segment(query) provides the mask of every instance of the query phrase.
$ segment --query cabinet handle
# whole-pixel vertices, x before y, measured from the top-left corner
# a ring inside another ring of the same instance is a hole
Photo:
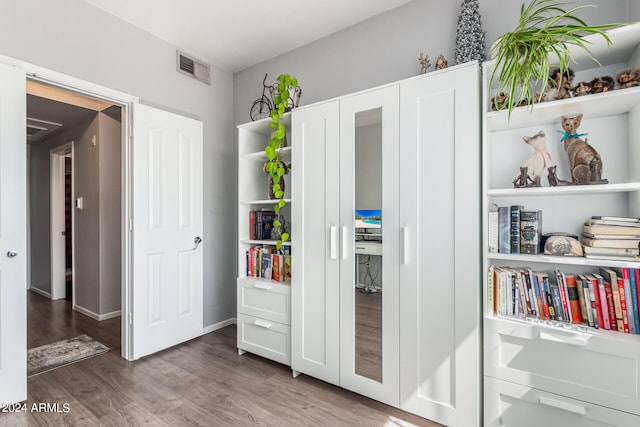
[[[338,248],[338,227],[336,226],[331,226],[330,229],[330,258],[333,259],[337,259],[338,255],[337,256]]]
[[[271,289],[271,286],[267,284],[261,283],[254,283],[253,287],[256,288],[260,289],[269,290]]]
[[[254,321],[254,325],[264,328],[269,329],[272,327],[272,324],[262,320],[258,319],[257,319],[255,320]]]
[[[345,260],[347,259],[347,246],[349,242],[349,240],[347,237],[347,227],[343,225],[342,230],[342,259]]]
[[[544,396],[539,396],[539,402],[540,404],[552,407],[574,413],[580,415],[586,415],[586,408],[582,406]]]
[[[589,337],[569,336],[561,336],[555,335],[547,331],[541,331],[539,335],[540,339],[555,342],[574,345],[579,346],[585,346],[588,342]]]

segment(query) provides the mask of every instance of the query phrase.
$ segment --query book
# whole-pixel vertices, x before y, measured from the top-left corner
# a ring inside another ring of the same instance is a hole
[[[579,298],[576,279],[574,275],[568,274],[565,277],[565,285],[569,304],[570,312],[571,317],[570,318],[572,323],[580,324],[583,320],[582,315],[581,304]]]
[[[541,246],[542,226],[542,211],[540,210],[535,211],[529,210],[520,210],[520,244],[519,253],[524,254],[532,254],[536,255],[540,253]]]
[[[563,320],[570,323],[571,321],[571,313],[568,301],[568,297],[566,289],[565,279],[565,275],[560,270],[556,270],[556,275],[557,283],[559,290],[564,318]]]
[[[487,312],[490,313],[497,314],[496,305],[496,291],[495,293],[496,280],[495,282],[496,274],[495,267],[491,264],[488,269],[487,276],[487,289],[486,291],[487,295],[486,299],[487,303]]]
[[[536,294],[533,289],[531,285],[531,276],[528,271],[520,270],[520,275],[523,277],[525,285],[527,289],[528,298],[528,302],[530,306],[532,316],[538,316],[539,312],[538,311],[538,301],[536,298]]]
[[[289,283],[291,282],[291,257],[289,254],[285,254],[283,258],[283,265],[282,269],[283,279],[284,282]]]
[[[640,247],[640,239],[599,238],[593,238],[588,236],[582,235],[581,241],[583,245],[587,246],[596,247],[619,248],[627,248],[636,249]]]
[[[606,281],[604,283],[606,296],[607,306],[609,315],[610,325],[610,330],[618,331],[617,324],[617,319],[616,315],[614,302],[612,288],[611,284]]]
[[[543,299],[543,303],[545,307],[545,313],[547,319],[556,319],[555,307],[553,305],[553,301],[549,284],[549,276],[545,273],[540,273],[539,276],[539,280],[542,284],[543,288],[542,288],[544,295]]]
[[[275,220],[277,215],[275,211],[269,210],[262,210],[256,212],[256,240],[267,240],[271,239],[271,232],[273,228],[273,223]]]
[[[640,261],[640,256],[635,256],[613,255],[591,254],[585,254],[584,257],[588,259],[597,259],[604,260],[619,261],[632,262],[636,262]]]
[[[578,299],[580,306],[580,311],[582,319],[582,323],[588,324],[588,315],[587,311],[588,305],[585,295],[583,286],[583,282],[579,276],[575,278]]]
[[[601,216],[592,216],[590,222],[597,224],[619,225],[632,226],[636,226],[640,227],[640,218],[630,217]]]
[[[594,323],[594,327],[600,329],[604,328],[604,323],[600,299],[597,279],[588,273],[585,277],[587,278],[591,304],[591,308],[593,315]]]
[[[511,205],[510,208],[510,252],[515,254],[520,253],[520,215],[521,211],[525,207],[521,205]]]
[[[629,273],[630,283],[630,288],[632,296],[632,301],[634,313],[634,318],[636,330],[636,334],[640,334],[640,309],[639,302],[640,294],[638,291],[638,284],[636,281],[636,269],[632,268],[627,268]]]
[[[263,253],[262,256],[260,273],[260,277],[268,279],[272,279],[272,258],[271,254],[267,253]]]
[[[640,249],[636,248],[614,248],[600,247],[584,246],[583,250],[586,255],[597,255],[632,256],[636,256],[640,255]]]
[[[560,295],[559,285],[553,282],[549,282],[549,285],[551,296],[553,303],[553,311],[550,305],[550,312],[552,320],[565,321],[564,311],[563,313],[561,298]]]
[[[585,303],[586,307],[586,319],[588,326],[592,327],[595,325],[594,320],[594,313],[592,307],[592,303],[591,294],[589,288],[589,280],[583,275],[579,275],[577,279],[581,281],[584,294]]]
[[[623,267],[621,270],[624,286],[629,326],[629,331],[633,334],[640,333],[640,319],[638,319],[638,311],[637,290],[635,286],[635,273],[633,276],[633,284],[632,286],[629,268]]]
[[[499,228],[498,232],[499,234],[498,253],[511,253],[510,232],[510,211],[508,206],[498,207],[499,224]]]
[[[491,253],[498,253],[498,232],[499,226],[498,219],[498,211],[490,211],[488,215],[488,251]]]
[[[528,292],[526,288],[526,284],[524,280],[520,271],[516,269],[514,273],[518,286],[520,299],[520,303],[521,311],[523,315],[532,315],[528,294]]]
[[[600,267],[600,273],[603,277],[606,283],[610,283],[612,291],[613,303],[614,303],[615,315],[617,327],[618,332],[624,332],[624,324],[623,317],[622,308],[618,284],[617,278],[617,274],[614,270],[604,267]]]
[[[615,225],[593,224],[589,222],[585,222],[583,228],[583,232],[596,236],[603,235],[619,235],[640,237],[640,226],[636,226],[632,227],[628,226]]]
[[[542,313],[541,319],[547,320],[551,319],[551,314],[549,311],[549,301],[547,298],[547,291],[544,286],[544,280],[543,273],[534,273],[533,276],[534,281],[537,282],[538,289],[540,290],[540,295],[539,297],[542,304],[542,310],[539,312]]]
[[[623,331],[626,333],[630,333],[629,322],[627,308],[626,296],[624,286],[624,282],[623,278],[619,277],[617,279],[619,292],[620,304],[622,313],[623,325]]]
[[[280,273],[280,260],[282,255],[276,254],[272,254],[272,280],[276,281],[280,281],[281,274]]]
[[[536,306],[537,315],[539,319],[545,318],[545,312],[544,314],[542,299],[540,291],[540,286],[539,286],[537,273],[532,272],[530,268],[528,271],[534,292],[535,296]]]
[[[251,240],[255,240],[255,234],[256,226],[255,222],[256,212],[255,210],[250,210],[249,215],[249,239]]]
[[[606,292],[604,284],[604,280],[602,276],[596,273],[592,273],[592,276],[597,280],[599,297],[602,317],[603,321],[603,328],[608,330],[611,329],[611,325],[609,317],[609,310],[607,305],[607,299]]]

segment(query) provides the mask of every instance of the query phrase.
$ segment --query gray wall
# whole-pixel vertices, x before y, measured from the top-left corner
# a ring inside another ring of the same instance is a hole
[[[100,295],[99,314],[105,314],[120,310],[121,306],[121,206],[121,148],[122,134],[120,108],[114,106],[107,111],[99,113],[99,133],[97,143],[100,158],[99,177],[99,210],[100,214],[99,229],[99,254],[100,260],[99,271]]]
[[[175,47],[100,10],[81,0],[60,0],[52,2],[38,0],[4,1],[0,7],[0,54],[12,57],[137,96],[143,101],[201,118],[204,126],[204,260],[204,327],[235,316],[235,268],[231,267],[237,265],[233,249],[237,235],[232,226],[236,200],[233,182],[236,172],[236,162],[234,154],[233,101],[233,83],[231,73],[212,67],[212,85],[208,86],[175,71]],[[222,182],[230,185],[214,185]]]
[[[376,210],[382,208],[382,179],[383,173],[382,150],[382,124],[375,124],[366,126],[357,127],[355,135],[355,172],[354,176],[355,184],[355,208]]]
[[[73,237],[74,241],[74,271],[75,305],[99,314],[99,305],[100,283],[98,275],[100,263],[99,254],[100,243],[99,226],[100,217],[99,206],[99,179],[98,172],[100,167],[98,146],[92,146],[92,136],[98,137],[99,127],[99,119],[97,114],[89,125],[75,141],[73,151],[73,180],[74,190],[73,195],[74,201],[82,197],[83,201],[83,210],[74,207]]]
[[[49,293],[51,292],[51,247],[50,214],[50,149],[78,139],[90,122],[85,122],[62,131],[44,140],[31,145],[29,151],[29,190],[31,254],[31,286]]]
[[[629,0],[629,20],[633,22],[640,22],[640,0]]]
[[[298,79],[302,88],[301,106],[417,75],[421,69],[416,57],[422,52],[430,56],[432,72],[436,57],[442,53],[453,66],[457,22],[461,1],[415,0],[409,3],[302,47],[234,74],[234,119],[236,124],[250,121],[249,111],[252,101],[261,95],[262,88],[261,83],[265,73],[269,74],[269,81],[273,81],[281,73],[294,74]],[[488,49],[499,36],[513,29],[517,21],[522,1],[490,0],[480,0],[480,12]],[[584,10],[579,16],[589,24],[623,22],[639,18],[639,0],[579,0],[570,3],[574,5],[592,4],[599,7]],[[630,5],[633,12],[627,12]]]

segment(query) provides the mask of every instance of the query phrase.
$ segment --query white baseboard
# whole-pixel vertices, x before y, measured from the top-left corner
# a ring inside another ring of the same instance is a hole
[[[236,324],[237,322],[236,318],[231,318],[220,322],[216,323],[203,328],[203,335],[217,330],[233,324]]]
[[[102,321],[122,316],[121,315],[121,310],[115,311],[108,313],[102,314],[98,314],[92,311],[78,305],[74,305],[73,308],[76,311],[93,319],[98,321]]]
[[[32,286],[28,289],[51,300],[51,295],[50,293],[33,286]]]

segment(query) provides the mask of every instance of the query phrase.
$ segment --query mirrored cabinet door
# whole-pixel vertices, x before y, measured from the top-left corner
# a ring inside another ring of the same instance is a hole
[[[340,271],[340,385],[354,391],[391,404],[398,404],[399,369],[398,310],[398,245],[399,229],[398,214],[399,119],[397,86],[392,86],[342,99],[340,105],[340,234],[341,248]]]

